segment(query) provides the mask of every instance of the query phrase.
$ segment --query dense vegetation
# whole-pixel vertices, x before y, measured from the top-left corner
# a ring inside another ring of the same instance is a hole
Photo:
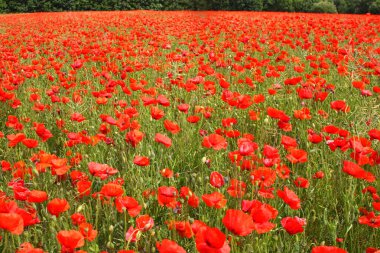
[[[380,253],[380,16],[300,13],[207,11],[140,11],[64,12],[34,13],[0,15],[0,253],[311,253]],[[328,5],[332,12],[334,5],[321,3],[313,6],[321,9]]]
[[[244,10],[267,11],[307,12],[346,13],[365,13],[369,12],[377,14],[380,13],[380,0],[173,0],[169,1],[165,0],[95,0],[91,1],[85,0],[0,0],[0,12],[37,12],[60,11],[98,10],[128,10],[141,9],[164,10]]]

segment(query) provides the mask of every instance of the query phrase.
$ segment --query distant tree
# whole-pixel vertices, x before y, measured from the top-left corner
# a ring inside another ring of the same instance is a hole
[[[322,1],[314,4],[313,5],[311,9],[312,12],[321,13],[337,13],[337,10],[335,4],[332,2],[326,1]]]
[[[318,0],[293,0],[293,3],[294,11],[299,12],[311,12],[312,7],[314,3],[318,2]]]
[[[230,0],[210,0],[209,2],[209,6],[211,10],[229,10],[231,6],[230,5],[230,1],[232,0],[228,1]]]
[[[10,0],[6,1],[6,2],[8,9],[8,11],[13,13],[22,12],[28,12],[29,10],[27,4],[22,0]]]
[[[228,9],[235,10],[262,10],[263,6],[263,1],[261,0],[236,0],[232,2],[230,2],[230,8]]]
[[[380,0],[375,0],[374,3],[373,1],[369,7],[369,12],[375,14],[380,14]]]
[[[294,0],[268,0],[266,1],[265,1],[263,6],[264,10],[269,11],[294,11]]]
[[[211,2],[210,2],[206,0],[194,0],[190,1],[190,6],[189,6],[191,10],[206,10],[211,9]]]
[[[346,0],[334,0],[334,3],[337,9],[338,13],[346,13],[348,10],[348,6]]]
[[[371,5],[374,1],[375,0],[362,0],[358,1],[358,3],[356,7],[356,13],[360,13],[361,14],[369,12],[369,9]]]
[[[264,1],[262,0],[246,0],[243,2],[245,2],[243,6],[246,7],[243,10],[261,11],[263,10]]]
[[[0,13],[6,13],[8,11],[7,6],[7,4],[5,0],[0,0]]]
[[[22,12],[63,11],[96,10],[132,10],[141,9],[164,10],[240,10],[259,11],[263,10],[267,11],[308,12],[335,12],[336,10],[340,13],[364,13],[369,12],[378,13],[379,0],[0,0],[0,12]]]

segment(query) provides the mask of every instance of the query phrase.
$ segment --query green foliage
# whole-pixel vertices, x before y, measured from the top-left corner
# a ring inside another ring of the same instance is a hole
[[[3,13],[7,11],[7,4],[5,0],[0,0],[0,13]]]
[[[337,9],[334,3],[326,1],[322,1],[314,4],[313,5],[311,9],[311,12],[322,13],[337,13]]]
[[[375,1],[371,4],[369,8],[369,12],[375,14],[380,14],[380,0],[377,0]]]
[[[294,2],[298,2],[294,0],[269,0],[264,2],[264,10],[269,11],[285,11],[290,12],[294,11],[295,7],[294,6]]]
[[[294,11],[299,12],[311,12],[311,11],[313,4],[317,2],[316,0],[293,0],[293,3]]]
[[[347,0],[334,0],[334,3],[337,9],[338,13],[347,13],[348,11],[348,5],[346,1]]]
[[[285,0],[173,0],[169,1],[165,0],[94,0],[90,1],[86,0],[0,0],[0,13],[31,12],[67,11],[106,10],[134,10],[139,9],[162,10],[214,10],[265,11],[305,12],[354,13],[368,13],[366,12],[378,13],[379,0]]]

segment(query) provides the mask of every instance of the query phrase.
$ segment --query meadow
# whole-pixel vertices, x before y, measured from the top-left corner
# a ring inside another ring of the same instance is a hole
[[[144,252],[177,253],[189,252],[212,253],[245,252],[380,253],[380,182],[380,17],[375,15],[344,15],[249,12],[189,12],[129,11],[125,12],[82,12],[15,14],[0,15],[0,252],[36,253],[47,252],[114,252],[121,253]]]

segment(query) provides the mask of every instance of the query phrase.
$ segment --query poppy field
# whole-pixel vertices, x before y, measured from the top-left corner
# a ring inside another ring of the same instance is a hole
[[[237,12],[175,12],[132,11],[128,12],[99,12],[12,14],[0,16],[0,252],[36,253],[45,252],[114,252],[121,253],[144,252],[176,253],[191,252],[209,253],[338,252],[380,252],[380,17],[372,15],[344,15]]]

